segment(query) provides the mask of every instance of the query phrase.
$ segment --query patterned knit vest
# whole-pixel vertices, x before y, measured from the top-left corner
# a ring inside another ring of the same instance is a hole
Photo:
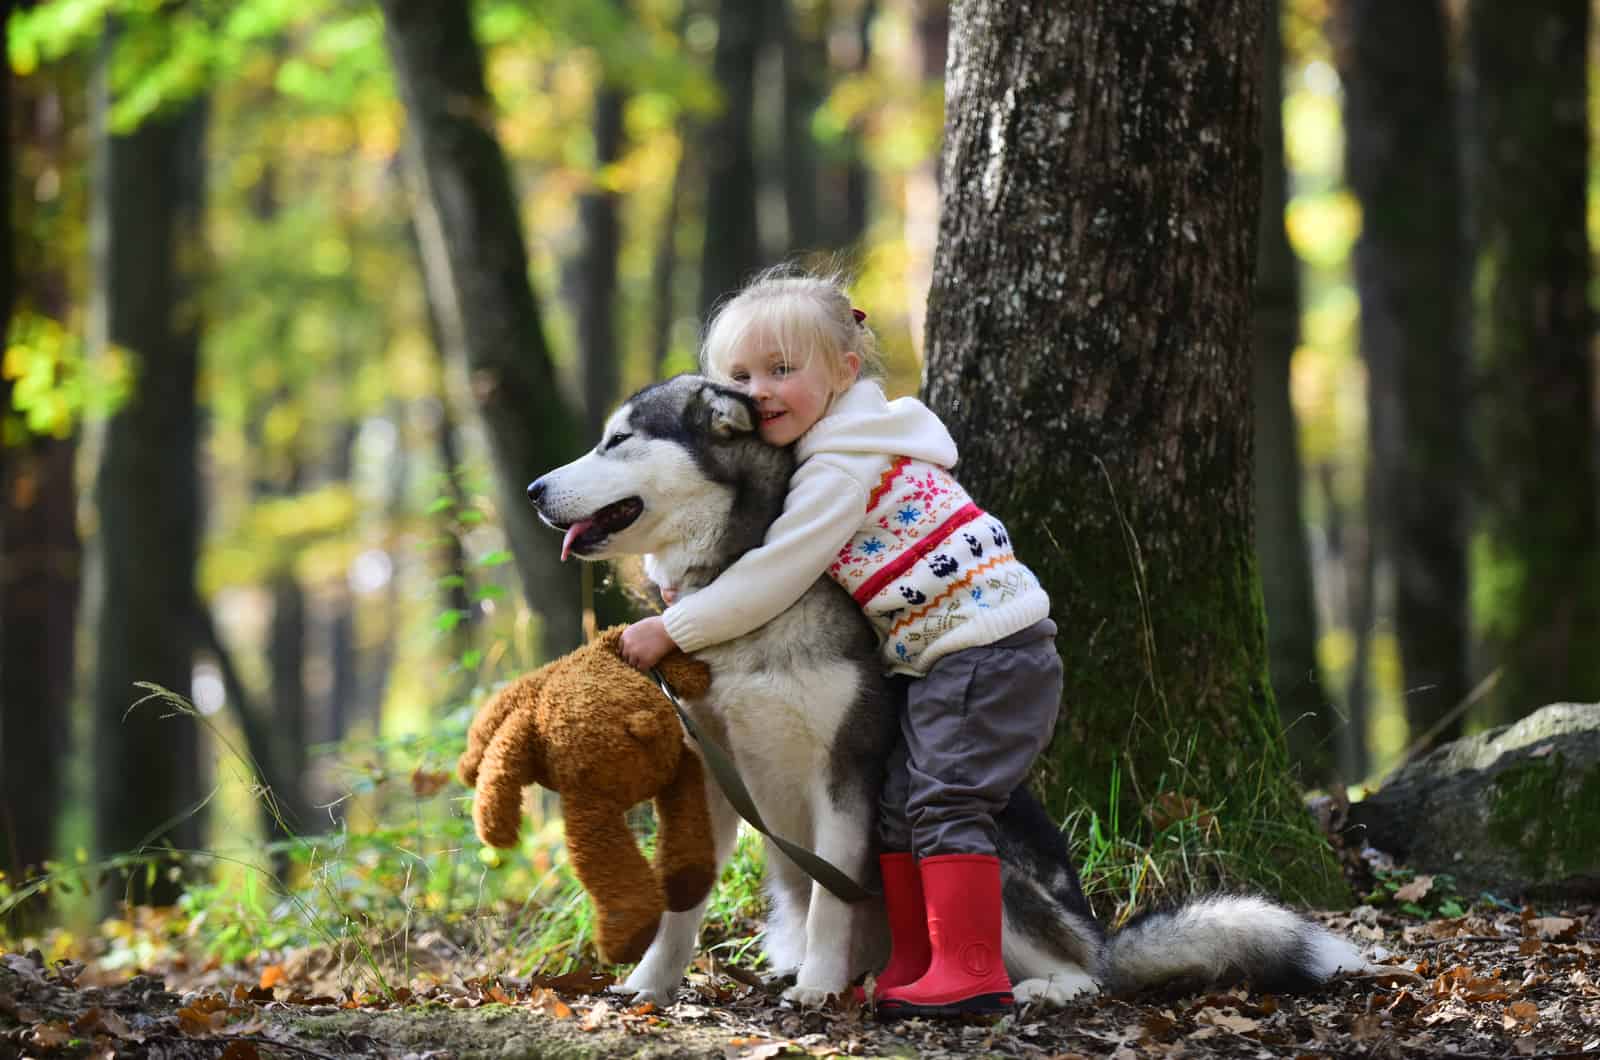
[[[851,594],[884,639],[882,656],[897,671],[923,673],[941,653],[935,645],[966,624],[1004,622],[1003,611],[1017,611],[1026,621],[998,627],[1001,636],[1036,621],[1048,610],[1048,600],[1032,572],[1015,558],[1002,522],[977,506],[947,469],[901,456],[893,461],[869,496],[863,528],[840,550],[828,573]]]

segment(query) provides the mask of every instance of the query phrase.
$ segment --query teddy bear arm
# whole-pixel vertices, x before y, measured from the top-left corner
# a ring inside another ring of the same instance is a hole
[[[546,680],[548,666],[520,678],[503,688],[481,707],[469,728],[467,747],[458,760],[458,776],[467,786],[475,786],[484,754],[509,715],[520,708],[531,710],[539,692]]]
[[[477,792],[473,809],[475,826],[480,839],[488,845],[504,848],[515,845],[520,828],[522,787],[530,783],[541,782],[542,739],[537,727],[537,714],[530,705],[506,716],[483,753],[476,777]]]
[[[615,963],[638,961],[653,938],[666,901],[657,880],[627,825],[623,807],[564,793],[561,800],[569,859],[579,879],[591,897],[596,913],[596,944],[604,961]]]
[[[710,671],[707,664],[680,651],[674,651],[659,661],[659,669],[669,684],[679,696],[694,698],[706,695],[710,686]]]
[[[699,757],[686,749],[681,757],[676,775],[656,794],[655,803],[658,831],[655,869],[666,897],[667,907],[674,911],[690,911],[702,901],[715,882],[717,865],[713,831],[709,812],[704,771]]]

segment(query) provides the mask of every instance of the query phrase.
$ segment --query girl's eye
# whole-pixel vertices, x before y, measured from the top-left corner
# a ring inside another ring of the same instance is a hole
[[[733,382],[741,384],[747,382],[749,378],[748,373],[740,372],[735,372],[730,377]]]
[[[786,363],[781,363],[773,367],[773,374],[781,378],[787,376],[790,372],[790,366]]]

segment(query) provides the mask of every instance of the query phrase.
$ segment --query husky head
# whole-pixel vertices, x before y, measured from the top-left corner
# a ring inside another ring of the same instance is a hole
[[[780,512],[794,463],[791,450],[771,447],[758,438],[756,406],[746,395],[696,375],[683,375],[638,391],[608,419],[597,447],[577,460],[545,474],[530,485],[527,493],[543,522],[564,533],[562,559],[572,555],[589,560],[648,553],[680,574],[695,572],[708,579],[738,556],[761,542],[767,526]]]

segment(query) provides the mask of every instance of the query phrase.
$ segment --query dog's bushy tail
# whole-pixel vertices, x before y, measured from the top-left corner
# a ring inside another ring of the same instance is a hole
[[[1216,895],[1140,915],[1106,940],[1102,953],[1105,986],[1111,993],[1124,994],[1154,987],[1204,988],[1248,980],[1255,988],[1269,992],[1300,992],[1315,988],[1341,972],[1358,972],[1369,965],[1355,945],[1268,899],[1246,895]]]

